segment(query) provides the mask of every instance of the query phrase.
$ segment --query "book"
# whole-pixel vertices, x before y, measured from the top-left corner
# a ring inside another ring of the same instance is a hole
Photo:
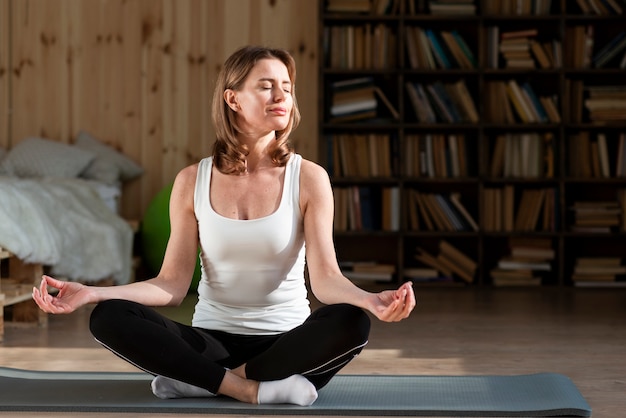
[[[447,241],[445,240],[440,240],[439,245],[439,249],[441,254],[452,260],[457,264],[463,267],[464,269],[473,274],[476,270],[478,266],[476,261],[472,259],[464,253]]]
[[[427,29],[424,31],[430,45],[433,54],[439,67],[443,69],[448,69],[452,67],[451,63],[446,51],[438,37],[434,31],[430,29]]]
[[[452,271],[449,266],[441,262],[437,257],[423,249],[418,247],[416,250],[415,259],[416,259],[426,265],[435,269],[444,275],[448,276],[452,276]]]
[[[465,221],[469,224],[472,230],[478,231],[479,227],[476,221],[461,202],[461,196],[459,192],[454,192],[449,195],[450,201],[455,207],[463,217]]]
[[[544,262],[531,259],[527,259],[507,257],[502,257],[498,262],[497,266],[501,269],[508,270],[527,269],[535,271],[551,271],[551,266],[549,262]]]

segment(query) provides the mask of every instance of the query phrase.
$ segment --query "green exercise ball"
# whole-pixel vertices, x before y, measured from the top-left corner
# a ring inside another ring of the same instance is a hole
[[[153,275],[157,275],[161,267],[170,233],[169,210],[169,202],[173,184],[169,184],[156,194],[148,206],[141,223],[140,233],[143,261]],[[197,290],[198,285],[200,278],[200,263],[198,258],[197,260],[190,290]]]

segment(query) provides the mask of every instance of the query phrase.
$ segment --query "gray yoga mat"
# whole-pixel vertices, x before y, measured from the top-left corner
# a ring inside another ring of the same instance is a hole
[[[318,400],[310,407],[287,405],[254,405],[238,402],[225,397],[162,400],[153,396],[150,389],[151,376],[143,373],[77,372],[42,372],[0,368],[0,411],[156,413],[288,415],[414,416],[485,417],[534,417],[557,416],[591,417],[591,409],[572,381],[564,375],[548,373],[508,376],[431,376],[337,375],[320,391]]]

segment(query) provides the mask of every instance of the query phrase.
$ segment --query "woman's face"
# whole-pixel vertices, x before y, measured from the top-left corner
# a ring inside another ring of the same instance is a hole
[[[232,109],[236,111],[238,116],[238,125],[245,134],[252,134],[265,135],[271,132],[282,130],[288,125],[293,107],[292,86],[286,66],[279,59],[262,59],[252,69],[240,90],[234,91],[229,89],[225,93],[225,99]]]

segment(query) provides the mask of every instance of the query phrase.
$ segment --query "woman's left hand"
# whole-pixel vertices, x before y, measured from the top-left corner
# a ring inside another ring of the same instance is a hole
[[[415,296],[411,282],[406,282],[396,290],[390,290],[381,292],[374,295],[373,306],[372,313],[379,319],[386,322],[396,322],[408,317],[416,304]]]

